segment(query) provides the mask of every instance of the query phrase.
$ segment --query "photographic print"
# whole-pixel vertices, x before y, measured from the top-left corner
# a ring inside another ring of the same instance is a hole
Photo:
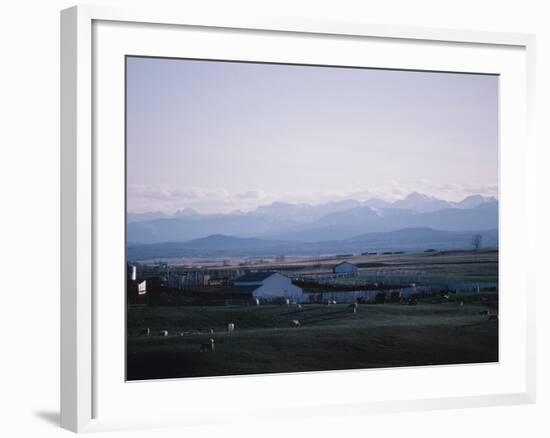
[[[304,372],[497,362],[499,358],[498,314],[499,218],[498,181],[498,75],[331,66],[126,56],[126,378],[132,380]]]

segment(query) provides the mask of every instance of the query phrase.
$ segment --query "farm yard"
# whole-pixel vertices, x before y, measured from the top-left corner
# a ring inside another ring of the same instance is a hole
[[[372,368],[493,362],[498,361],[498,250],[450,251],[346,256],[346,267],[352,272],[342,274],[333,271],[343,260],[338,257],[255,262],[231,261],[211,261],[204,267],[173,265],[139,266],[148,292],[133,304],[129,302],[127,316],[127,380],[133,380]],[[171,278],[188,281],[177,288],[169,288]],[[148,271],[153,277],[144,277]]]
[[[444,364],[498,362],[498,320],[487,315],[488,308],[482,295],[459,301],[421,300],[414,306],[403,304],[359,305],[355,314],[347,304],[324,305],[320,304],[243,306],[230,307],[216,306],[130,307],[128,311],[127,380],[295,372]],[[204,350],[204,345],[208,345],[213,338],[213,349]],[[234,323],[234,332],[228,331],[228,323]],[[293,326],[292,320],[300,321],[299,327]]]

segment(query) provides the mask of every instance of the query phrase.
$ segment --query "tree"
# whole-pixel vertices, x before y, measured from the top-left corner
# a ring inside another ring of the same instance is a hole
[[[477,234],[472,237],[472,241],[471,242],[474,249],[476,251],[481,247],[482,239],[482,235],[478,234]]]

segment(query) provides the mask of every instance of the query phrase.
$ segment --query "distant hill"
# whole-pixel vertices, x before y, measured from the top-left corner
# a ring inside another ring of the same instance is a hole
[[[481,231],[458,232],[438,230],[424,227],[420,228],[409,228],[387,232],[376,232],[363,234],[345,240],[307,243],[302,244],[300,249],[310,251],[311,253],[326,254],[349,253],[359,254],[365,252],[402,251],[422,251],[428,249],[470,249],[472,245],[472,237],[477,234],[482,235],[482,247],[498,247],[498,233],[497,229]]]
[[[343,253],[350,253],[359,254],[363,252],[402,251],[419,251],[431,248],[436,249],[466,249],[471,248],[472,237],[476,234],[482,235],[482,247],[498,247],[498,230],[467,232],[456,232],[437,230],[426,228],[408,228],[389,232],[368,233],[356,236],[350,239],[304,243],[298,242],[260,239],[256,238],[244,238],[222,235],[213,235],[185,242],[171,242],[148,244],[128,244],[128,260],[148,260],[152,259],[192,257],[197,258],[262,256],[323,255]]]
[[[494,229],[498,229],[498,202],[482,203],[474,208],[449,208],[430,212],[418,213],[410,210],[388,209],[376,211],[369,207],[364,206],[326,216],[317,221],[308,224],[289,227],[286,232],[263,236],[267,238],[313,242],[327,240],[342,240],[366,233],[395,231],[407,228],[428,228],[449,231],[466,231]]]
[[[218,234],[183,242],[168,242],[148,244],[139,244],[131,243],[127,245],[129,259],[134,260],[157,258],[202,257],[243,256],[261,254],[279,254],[281,249],[285,247],[290,248],[287,242],[273,241],[255,238],[244,238]]]
[[[425,228],[408,228],[390,232],[378,233],[369,233],[355,237],[344,242],[350,245],[350,247],[357,250],[365,248],[376,250],[423,250],[431,248],[436,249],[464,249],[471,248],[472,241],[472,237],[477,234],[482,235],[482,247],[498,247],[498,230],[494,229],[492,230],[465,232],[454,232]]]
[[[267,216],[259,216],[243,214],[212,214],[210,215],[198,215],[158,219],[146,222],[133,222],[127,224],[127,235],[128,241],[143,243],[174,242],[183,242],[216,234],[245,237],[259,236],[277,230],[285,229],[285,224],[292,226],[298,224],[287,220],[280,220]]]
[[[182,248],[188,248],[196,250],[237,250],[253,248],[267,248],[287,243],[285,242],[273,241],[255,238],[245,238],[216,234],[182,243],[180,244]]]

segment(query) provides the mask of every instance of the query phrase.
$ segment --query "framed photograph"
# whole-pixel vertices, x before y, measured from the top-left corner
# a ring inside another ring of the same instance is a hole
[[[62,153],[62,371],[61,426],[74,431],[204,424],[257,417],[365,414],[372,412],[523,403],[534,402],[534,287],[532,260],[534,241],[535,172],[532,133],[534,38],[529,35],[379,26],[369,24],[255,19],[75,6],[61,13]]]

